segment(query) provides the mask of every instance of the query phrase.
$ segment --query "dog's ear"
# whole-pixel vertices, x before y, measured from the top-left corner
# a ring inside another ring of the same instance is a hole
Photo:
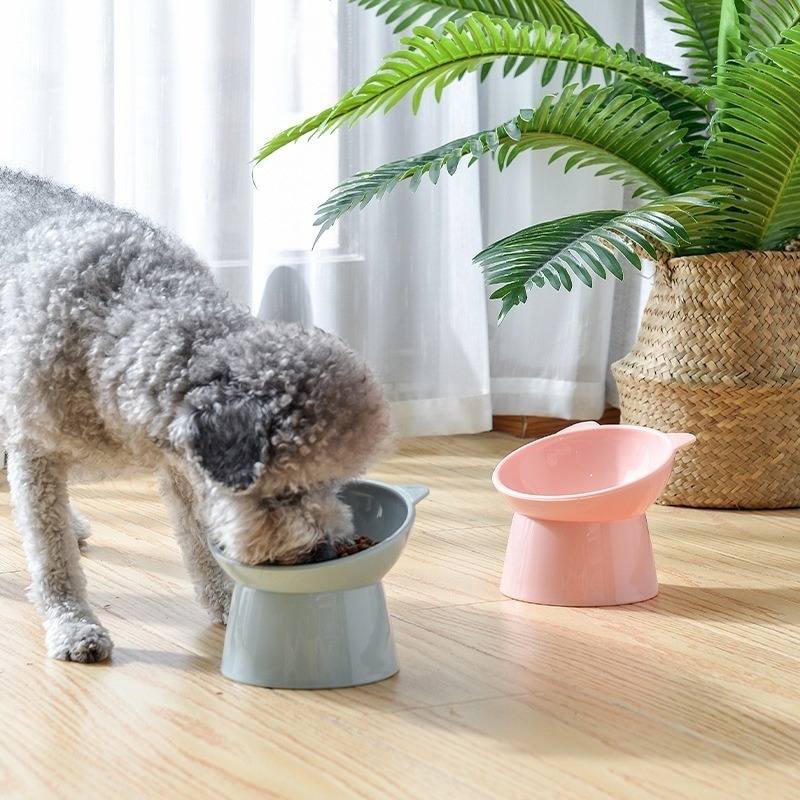
[[[263,406],[254,399],[233,398],[217,400],[193,409],[185,409],[183,414],[170,425],[170,441],[180,450],[185,450],[214,481],[232,490],[243,490],[253,485],[262,472],[267,455],[268,435]]]

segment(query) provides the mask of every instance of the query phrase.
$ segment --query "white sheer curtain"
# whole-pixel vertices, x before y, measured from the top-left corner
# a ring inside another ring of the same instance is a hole
[[[50,176],[140,211],[176,231],[211,264],[223,285],[260,315],[301,321],[337,331],[368,358],[388,388],[399,432],[411,435],[481,431],[491,427],[491,413],[591,417],[603,412],[608,361],[632,336],[645,283],[637,274],[626,284],[602,283],[590,291],[578,285],[571,294],[538,291],[499,328],[472,256],[490,241],[533,222],[599,207],[622,207],[620,187],[581,171],[564,177],[558,165],[547,167],[544,154],[519,160],[502,176],[490,165],[460,170],[434,188],[426,179],[413,197],[403,185],[382,201],[352,214],[323,236],[314,250],[313,211],[340,179],[354,171],[404,157],[505,120],[543,95],[533,76],[479,86],[472,75],[448,91],[440,107],[429,97],[415,119],[405,105],[346,131],[283,149],[254,170],[250,161],[258,145],[275,132],[323,108],[374,68],[397,41],[382,20],[341,0],[295,0],[278,4],[262,0],[73,0],[0,0],[4,47],[0,49],[0,101],[8,111],[0,128],[0,162]],[[609,41],[635,44],[637,0],[576,1],[576,5]]]
[[[366,119],[354,129],[286,148],[257,167],[255,281],[257,306],[264,315],[303,320],[340,333],[365,355],[381,376],[391,397],[398,431],[420,435],[481,431],[491,427],[485,299],[481,276],[469,261],[481,248],[478,170],[459,173],[435,188],[426,181],[413,197],[404,186],[379,203],[349,217],[325,234],[311,254],[307,249],[314,239],[313,212],[340,178],[330,168],[342,166],[343,174],[428,149],[479,127],[474,80],[467,80],[450,92],[442,109],[429,97],[415,119],[406,111]],[[263,75],[263,84],[274,99],[263,107],[264,117],[257,126],[262,140],[289,124],[319,111],[338,97],[340,90],[367,76],[396,43],[389,27],[363,10],[340,3],[340,14],[327,17],[328,35],[318,15],[314,31],[307,36],[306,14],[319,14],[320,0],[301,0],[282,13],[289,29],[304,32],[286,41],[274,40],[271,63],[294,63],[294,69]],[[256,23],[257,33],[267,25]]]
[[[611,360],[623,353],[614,353],[613,322],[621,319],[629,297],[638,297],[642,281],[638,273],[631,271],[624,283],[596,281],[591,289],[576,281],[571,292],[553,290],[549,285],[532,292],[524,306],[514,309],[499,327],[489,327],[492,392],[494,414],[554,416],[568,419],[597,418],[603,413],[607,400],[608,369]],[[576,170],[563,174],[563,161],[548,165],[550,153],[543,150],[518,159],[500,175],[493,164],[485,164],[481,175],[485,234],[488,243],[538,222],[595,209],[622,209],[625,203],[624,192],[618,182],[592,176],[592,170]],[[482,125],[491,128],[512,117],[525,105],[535,107],[543,96],[559,89],[558,77],[547,88],[540,85],[538,70],[514,80],[501,80],[499,75],[490,75],[488,85],[481,95]],[[636,40],[637,0],[575,0],[571,3],[598,31],[608,43],[632,47]],[[500,303],[491,302],[491,318],[496,319]]]
[[[0,162],[41,174],[142,212],[177,232],[212,264],[221,283],[243,302],[250,301],[252,231],[250,161],[252,154],[252,18],[250,2],[127,0],[0,0],[0,27],[5,37],[0,52],[0,103],[5,111],[0,129]]]

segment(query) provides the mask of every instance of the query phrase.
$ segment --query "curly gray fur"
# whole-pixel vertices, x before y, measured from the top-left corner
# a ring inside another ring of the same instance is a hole
[[[363,361],[338,338],[319,330],[259,321],[229,299],[196,254],[173,235],[137,215],[30,175],[0,168],[0,431],[7,449],[14,516],[23,535],[32,581],[32,596],[42,616],[50,655],[80,661],[97,661],[110,655],[112,642],[87,605],[77,544],[88,532],[68,503],[67,478],[80,468],[104,471],[135,466],[159,470],[159,484],[198,595],[216,621],[226,621],[231,586],[208,553],[205,541],[209,530],[230,556],[245,562],[299,563],[330,553],[333,542],[352,536],[352,520],[335,494],[343,481],[363,471],[389,442],[389,413],[379,382]]]

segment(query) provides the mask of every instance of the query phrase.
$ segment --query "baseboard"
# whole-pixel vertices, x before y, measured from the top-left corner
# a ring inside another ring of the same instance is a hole
[[[502,415],[493,417],[493,430],[503,432],[519,438],[540,438],[557,432],[581,420],[570,420],[550,417]],[[597,421],[601,424],[618,424],[620,419],[620,412],[618,408],[609,407]]]

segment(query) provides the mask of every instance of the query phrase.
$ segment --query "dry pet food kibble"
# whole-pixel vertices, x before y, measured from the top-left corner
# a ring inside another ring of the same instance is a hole
[[[365,536],[355,536],[352,544],[343,543],[341,542],[336,544],[337,557],[339,558],[355,554],[375,545],[376,542]]]

